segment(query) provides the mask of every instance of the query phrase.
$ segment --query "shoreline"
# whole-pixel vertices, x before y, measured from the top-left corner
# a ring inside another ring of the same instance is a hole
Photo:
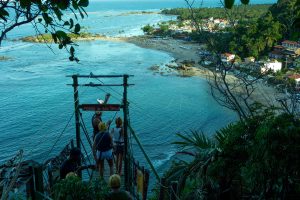
[[[198,52],[206,49],[205,45],[202,45],[198,43],[178,40],[171,38],[164,39],[160,38],[155,38],[147,36],[135,36],[131,37],[120,37],[116,40],[110,40],[113,41],[126,42],[134,44],[142,48],[146,48],[156,50],[163,51],[171,55],[175,59],[174,62],[178,66],[176,70],[179,74],[179,76],[186,77],[192,77],[194,76],[204,78],[208,81],[214,76],[213,72],[209,69],[204,67],[199,64],[199,57]],[[262,82],[258,82],[254,85],[256,89],[252,94],[251,100],[256,101],[267,104],[276,105],[274,106],[280,105],[276,99],[279,97],[283,97],[283,93],[278,93],[273,86],[268,86]],[[226,77],[229,84],[234,83],[239,79],[235,75],[229,74]],[[192,63],[191,66],[182,67],[186,61]],[[170,68],[174,70],[174,67],[166,65]],[[111,38],[107,38],[108,40]]]
[[[167,67],[178,71],[179,75],[185,77],[199,76],[205,78],[213,76],[212,71],[202,66],[198,63],[199,61],[199,57],[197,53],[201,49],[205,50],[205,46],[194,42],[189,42],[181,40],[177,40],[172,38],[157,38],[149,36],[143,35],[142,36],[120,37],[106,37],[98,38],[99,40],[117,42],[125,42],[133,44],[142,48],[150,49],[155,50],[162,51],[170,55],[175,59],[170,63],[165,66]],[[154,68],[153,71],[157,71]],[[155,66],[149,68],[155,67]]]
[[[119,37],[109,37],[103,38],[103,40],[115,42],[127,42],[138,46],[144,48],[156,50],[165,52],[171,55],[174,59],[170,64],[166,65],[167,68],[172,69],[178,72],[179,76],[184,77],[198,77],[205,78],[208,82],[210,78],[214,77],[213,72],[209,69],[204,67],[199,64],[199,57],[198,52],[205,49],[205,45],[201,45],[197,43],[180,40],[178,40],[171,38],[164,39],[160,38],[156,38],[150,37],[145,35],[145,36]],[[258,82],[254,84],[255,88],[256,88],[251,97],[252,101],[257,101],[264,104],[278,106],[279,104],[276,99],[279,97],[283,97],[283,93],[278,93],[273,86],[268,86],[262,82]],[[234,83],[239,79],[235,75],[229,74],[226,77],[229,84]],[[159,72],[159,65],[148,68],[151,70]],[[186,61],[192,63],[191,66],[187,66]],[[181,67],[185,65],[185,67]]]
[[[153,71],[155,73],[159,73],[162,75],[170,74],[171,71],[174,71],[178,73],[178,76],[185,77],[199,77],[207,79],[207,81],[214,76],[211,70],[200,65],[199,62],[200,58],[199,57],[198,52],[206,49],[205,45],[201,45],[198,43],[174,39],[172,38],[158,38],[145,35],[138,36],[124,37],[111,37],[103,35],[98,34],[95,34],[84,37],[71,38],[75,41],[94,41],[98,40],[116,42],[125,42],[133,44],[140,47],[155,50],[162,51],[171,55],[174,59],[169,63],[164,66],[163,70],[160,65],[149,66],[149,70]],[[276,99],[278,95],[282,96],[282,94],[278,94],[275,88],[260,82],[261,83],[256,83],[255,87],[257,88],[252,97],[253,101],[256,101],[270,103],[274,105],[278,105]],[[22,38],[19,40],[26,42],[43,43],[47,42],[36,41],[37,38],[29,36],[29,37]],[[228,83],[234,83],[237,79],[235,75],[229,74],[226,76]]]

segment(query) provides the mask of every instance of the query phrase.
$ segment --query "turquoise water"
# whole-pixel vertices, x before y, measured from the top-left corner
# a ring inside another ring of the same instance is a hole
[[[173,59],[168,53],[141,48],[132,44],[124,43],[101,41],[80,42],[76,50],[81,61],[79,64],[68,61],[66,52],[57,49],[56,45],[52,45],[53,53],[46,45],[26,43],[15,41],[5,41],[0,49],[0,56],[9,56],[10,60],[0,62],[1,69],[0,80],[0,162],[9,158],[20,149],[25,149],[26,158],[42,161],[59,152],[66,142],[75,137],[74,118],[53,150],[49,151],[62,131],[73,112],[73,88],[65,85],[73,80],[64,76],[75,73],[86,74],[118,74],[127,73],[135,76],[128,81],[136,85],[129,88],[130,112],[131,124],[136,131],[155,165],[159,169],[177,150],[171,143],[176,140],[175,133],[193,130],[203,130],[207,135],[212,135],[214,131],[236,119],[234,113],[218,105],[209,94],[209,87],[205,79],[196,77],[190,78],[182,78],[174,75],[170,76],[155,75],[148,69],[151,65],[168,63]],[[153,10],[168,7],[180,7],[183,2],[157,1],[133,1],[111,2],[96,2],[88,9],[89,19],[82,21],[83,25],[93,32],[102,33],[114,36],[120,35],[119,31],[124,30],[123,35],[136,35],[141,34],[140,27],[148,23],[154,23],[172,18],[172,16],[150,15],[119,15],[134,10]],[[104,92],[95,88],[80,88],[80,102],[95,102],[95,99],[105,96],[104,91],[112,93],[111,102],[117,103],[121,101],[120,90],[116,91],[109,88],[103,88]],[[30,25],[26,25],[11,32],[8,38],[17,38],[21,36],[32,34]],[[92,113],[82,113],[89,130],[91,132],[90,121]],[[143,162],[143,157],[134,144],[135,156]],[[114,113],[104,113],[104,120],[111,119]],[[113,80],[101,80],[107,83],[115,82]],[[209,6],[216,6],[216,1]],[[84,80],[88,83],[93,80]]]
[[[175,133],[192,129],[202,129],[209,134],[236,118],[233,113],[217,105],[209,94],[209,89],[205,79],[197,78],[183,78],[175,76],[165,76],[155,75],[148,69],[150,65],[167,63],[173,58],[166,53],[152,50],[144,49],[128,43],[118,43],[99,41],[95,42],[82,42],[77,50],[81,59],[80,64],[72,63],[67,60],[65,54],[60,51],[54,49],[54,55],[42,44],[13,43],[17,47],[5,52],[6,56],[13,57],[10,61],[2,62],[0,79],[1,97],[0,95],[1,109],[0,128],[1,132],[0,151],[4,153],[0,154],[0,161],[15,153],[18,149],[23,148],[29,157],[40,160],[48,155],[48,152],[55,140],[66,124],[73,112],[73,88],[65,85],[73,81],[65,75],[76,73],[85,74],[92,72],[96,74],[118,74],[127,73],[135,76],[129,80],[136,85],[129,88],[130,110],[131,122],[153,160],[158,166],[177,151],[170,143],[175,140]],[[105,95],[104,91],[93,88],[86,89],[82,88],[80,92],[81,103],[95,102],[95,99]],[[64,134],[51,155],[55,155],[67,141],[75,136],[74,123],[74,118],[71,125]],[[121,100],[121,89],[117,91],[106,88],[102,88],[112,94],[111,102],[118,104]],[[82,113],[90,130],[90,123],[91,113]],[[105,120],[111,119],[114,113],[104,115]],[[115,83],[115,80],[103,80],[106,83]],[[142,158],[141,154],[137,151],[137,157]],[[83,80],[83,84],[93,80]]]

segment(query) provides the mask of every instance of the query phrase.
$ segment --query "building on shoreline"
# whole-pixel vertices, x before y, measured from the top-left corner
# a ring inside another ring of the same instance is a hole
[[[300,90],[300,74],[295,74],[288,76],[288,78],[295,81],[295,88],[296,90]]]
[[[223,53],[225,54],[221,54],[221,61],[224,62],[230,62],[234,60],[235,58],[235,54],[227,53]]]
[[[300,43],[299,43],[295,41],[286,40],[282,42],[282,46],[287,49],[292,50],[298,50],[296,49],[300,48]]]
[[[278,60],[273,60],[275,61],[272,61],[264,63],[263,67],[261,67],[261,73],[263,74],[269,71],[276,72],[281,71],[282,67],[282,63],[277,61]]]

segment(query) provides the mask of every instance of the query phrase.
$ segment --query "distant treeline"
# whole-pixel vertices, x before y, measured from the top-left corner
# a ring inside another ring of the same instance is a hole
[[[270,4],[263,4],[259,5],[251,5],[247,6],[239,5],[241,6],[236,6],[228,13],[226,13],[224,8],[223,7],[213,8],[195,8],[194,10],[196,18],[200,19],[213,17],[216,18],[227,18],[229,13],[230,17],[233,17],[237,19],[243,19],[254,20],[261,17],[262,15],[266,14],[266,13],[272,5]],[[162,14],[171,15],[178,15],[178,19],[181,20],[187,20],[191,19],[191,11],[187,8],[176,8],[172,9],[165,9],[161,11]]]

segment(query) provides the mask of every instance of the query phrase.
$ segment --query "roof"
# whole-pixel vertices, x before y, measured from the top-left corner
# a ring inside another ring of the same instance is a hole
[[[279,60],[273,59],[269,61],[264,63],[265,64],[269,64],[280,63],[282,62],[277,61]]]
[[[234,56],[236,55],[228,53],[227,53],[223,53],[225,54],[221,54],[227,57]]]
[[[286,40],[281,43],[283,44],[284,43],[297,45],[298,43],[298,42],[287,40]]]
[[[293,79],[300,79],[300,74],[292,74],[294,75],[289,75],[288,78]]]

